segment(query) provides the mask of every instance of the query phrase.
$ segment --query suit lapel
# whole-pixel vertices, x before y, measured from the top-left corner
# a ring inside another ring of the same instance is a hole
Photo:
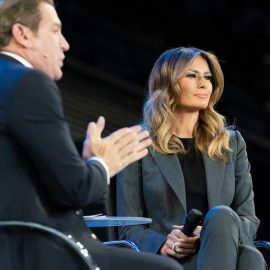
[[[166,155],[155,152],[153,155],[153,159],[154,159],[161,172],[168,183],[171,187],[174,192],[185,210],[186,212],[186,195],[184,178],[180,163],[177,155]],[[203,159],[204,163],[206,178],[207,189],[208,201],[209,208],[220,204],[220,199],[224,178],[226,164],[222,161],[212,160],[207,156],[203,154]]]
[[[211,208],[216,205],[220,204],[219,200],[222,189],[224,178],[225,169],[225,165],[223,161],[219,161],[210,159],[207,155],[203,155],[204,164],[205,168],[206,178],[208,201],[209,208]]]
[[[169,154],[171,155],[166,155],[155,152],[153,155],[153,159],[154,159],[161,172],[171,187],[173,191],[176,195],[186,212],[186,199],[185,184],[183,175],[179,160],[177,155]]]

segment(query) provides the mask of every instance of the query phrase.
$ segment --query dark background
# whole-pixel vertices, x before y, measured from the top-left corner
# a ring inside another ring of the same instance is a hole
[[[128,1],[124,4],[101,1],[94,4],[89,0],[56,0],[58,14],[63,24],[63,32],[71,46],[66,58],[63,79],[59,82],[63,95],[65,112],[74,140],[80,152],[88,122],[95,120],[102,114],[107,120],[105,135],[119,128],[140,122],[142,107],[146,93],[147,79],[154,62],[163,51],[172,47],[185,46],[193,46],[214,52],[220,60],[225,76],[225,91],[217,109],[226,116],[229,123],[237,126],[246,140],[254,186],[256,211],[261,223],[258,233],[258,239],[270,239],[268,211],[270,198],[268,190],[270,159],[270,129],[269,125],[270,115],[270,1],[233,0],[203,1],[196,0],[174,1]]]

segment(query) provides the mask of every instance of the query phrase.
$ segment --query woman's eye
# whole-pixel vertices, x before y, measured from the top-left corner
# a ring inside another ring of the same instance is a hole
[[[206,74],[205,79],[211,81],[212,79],[212,75],[207,75]]]
[[[196,78],[196,74],[190,73],[189,72],[186,76],[186,77],[195,78]]]

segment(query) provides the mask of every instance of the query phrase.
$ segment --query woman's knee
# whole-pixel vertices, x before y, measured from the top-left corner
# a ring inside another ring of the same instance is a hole
[[[230,231],[234,230],[238,231],[239,229],[239,221],[237,215],[230,207],[221,205],[212,208],[209,210],[205,218],[203,226],[207,227],[208,226],[209,227],[217,233],[218,233],[219,230],[221,234],[226,234],[226,230]]]
[[[259,250],[254,247],[246,245],[239,245],[238,267],[237,269],[252,269],[261,270],[266,269],[266,263],[262,254]]]

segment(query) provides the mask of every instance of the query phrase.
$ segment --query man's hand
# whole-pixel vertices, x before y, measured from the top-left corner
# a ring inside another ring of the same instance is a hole
[[[95,156],[100,158],[107,164],[110,174],[110,178],[116,174],[125,167],[131,163],[144,157],[148,152],[147,148],[151,143],[151,139],[149,139],[149,131],[142,131],[141,127],[137,125],[129,128],[122,128],[114,132],[110,135],[104,138],[101,137],[101,134],[104,129],[105,125],[105,121],[104,117],[99,117],[96,123],[94,122],[89,123],[86,138],[84,142],[83,151],[83,159],[88,159]]]

